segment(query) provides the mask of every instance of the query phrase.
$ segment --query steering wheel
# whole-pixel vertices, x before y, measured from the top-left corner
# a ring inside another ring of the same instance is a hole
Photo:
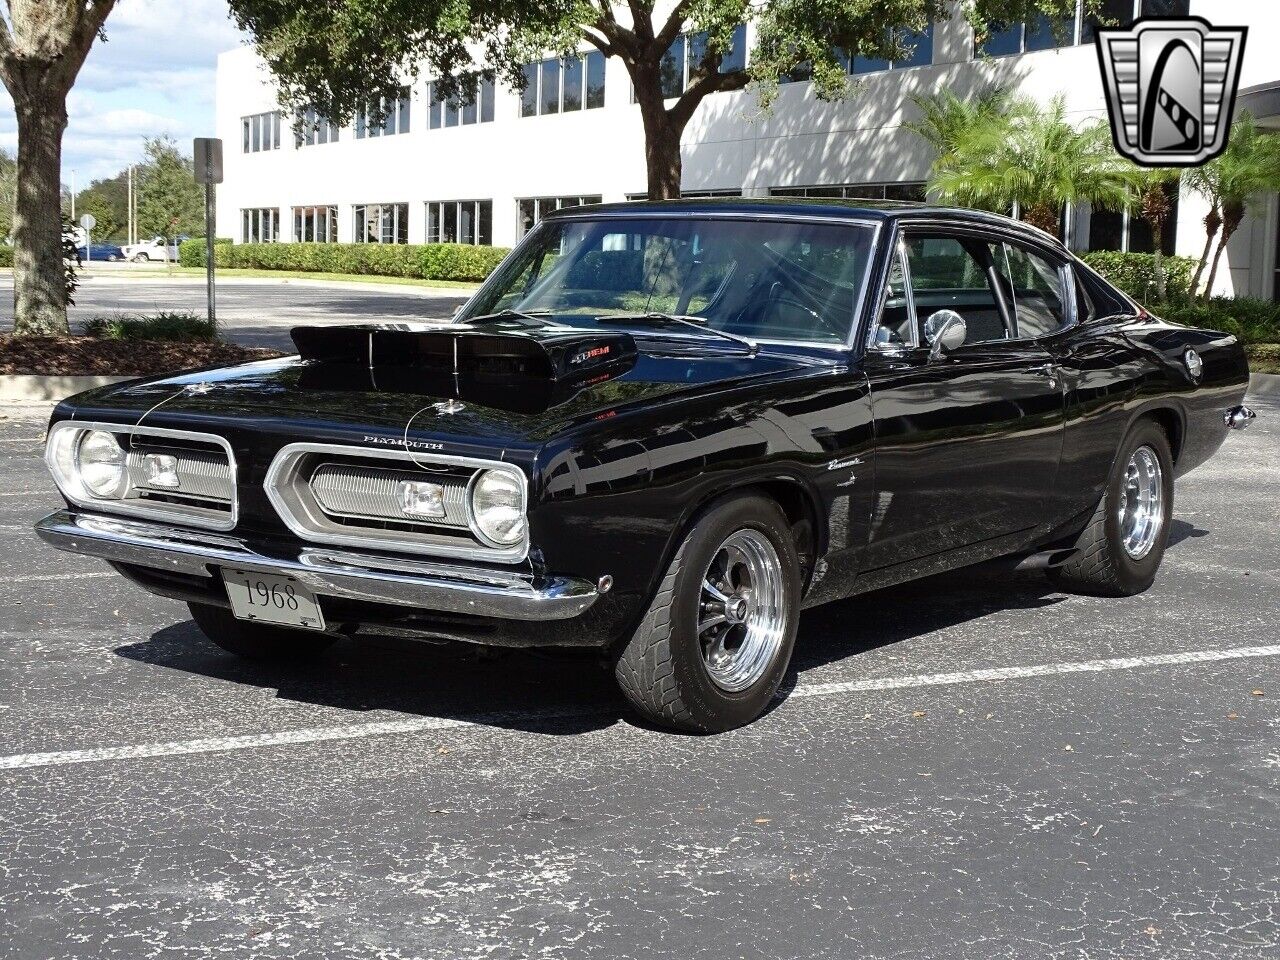
[[[841,328],[806,303],[801,301],[800,296],[811,302],[815,302],[813,297],[793,280],[782,274],[783,280],[774,282],[771,286],[767,301],[787,305],[803,312],[815,320],[819,326],[838,337],[842,338],[847,335],[847,331]],[[775,292],[782,286],[789,288],[791,295],[778,296]]]

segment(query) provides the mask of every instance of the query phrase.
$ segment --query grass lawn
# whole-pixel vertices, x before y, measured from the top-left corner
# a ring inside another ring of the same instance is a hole
[[[1246,351],[1248,356],[1251,373],[1280,374],[1280,343],[1256,343],[1246,345]]]

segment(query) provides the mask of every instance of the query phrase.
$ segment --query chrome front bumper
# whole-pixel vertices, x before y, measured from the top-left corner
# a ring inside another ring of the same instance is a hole
[[[536,576],[528,573],[476,569],[410,559],[390,558],[338,550],[306,548],[287,556],[265,555],[232,536],[63,510],[47,516],[36,524],[37,535],[57,549],[118,563],[179,574],[216,578],[220,566],[292,575],[322,597],[352,599],[438,611],[504,619],[547,621],[570,619],[586,611],[598,598],[597,586],[584,579]]]

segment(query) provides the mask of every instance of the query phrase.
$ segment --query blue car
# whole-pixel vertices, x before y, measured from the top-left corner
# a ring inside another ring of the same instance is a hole
[[[121,246],[110,244],[91,244],[87,246],[83,245],[77,248],[77,256],[82,263],[88,261],[96,261],[119,262],[125,259]]]

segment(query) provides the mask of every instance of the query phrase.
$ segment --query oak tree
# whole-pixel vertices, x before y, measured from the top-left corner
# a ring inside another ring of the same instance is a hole
[[[116,0],[7,0],[7,17],[0,13],[0,77],[13,100],[18,130],[16,189],[12,226],[14,278],[15,334],[64,334],[68,332],[61,215],[61,157],[63,136],[68,122],[66,99],[95,40],[99,37]]]
[[[955,16],[968,17],[980,30],[1046,17],[1060,35],[1076,11],[1076,0],[823,0],[628,0],[624,4],[600,0],[331,0],[321,5],[304,0],[229,0],[233,16],[253,37],[280,87],[282,102],[291,107],[314,106],[335,122],[345,122],[366,105],[394,95],[405,80],[427,71],[445,96],[473,97],[475,71],[482,69],[522,90],[524,65],[550,54],[570,55],[589,48],[621,62],[629,74],[644,128],[649,197],[656,200],[679,196],[681,180],[681,136],[699,106],[709,95],[753,86],[767,107],[782,79],[800,72],[812,81],[817,97],[834,100],[857,88],[847,66],[851,55],[880,59],[902,59],[914,33]],[[756,40],[749,56],[734,47],[738,26],[752,24]],[[670,56],[673,46],[689,38],[688,72]],[[1097,10],[1100,0],[1085,0],[1087,10]]]

